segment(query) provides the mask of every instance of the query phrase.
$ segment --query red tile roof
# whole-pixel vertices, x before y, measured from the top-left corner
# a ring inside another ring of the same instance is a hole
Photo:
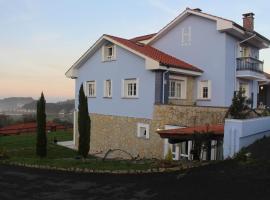
[[[205,126],[207,125],[201,126],[189,127],[185,128],[181,128],[164,130],[157,131],[157,132],[162,138],[182,136],[186,136],[194,134],[194,132],[200,132],[198,133],[207,132],[213,132],[213,135],[217,135],[222,136],[224,135],[224,124],[219,124],[217,125],[213,125]]]
[[[144,35],[140,36],[130,39],[130,41],[137,42],[150,39],[156,35],[156,33],[154,33],[152,34]]]
[[[160,64],[174,68],[178,68],[180,69],[193,71],[198,72],[203,72],[202,70],[186,62],[174,57],[167,54],[151,46],[125,39],[114,36],[108,35],[104,35],[114,40],[131,49],[136,51],[150,58],[159,62],[160,62]]]

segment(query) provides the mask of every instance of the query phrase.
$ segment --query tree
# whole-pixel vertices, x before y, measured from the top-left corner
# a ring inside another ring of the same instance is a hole
[[[37,132],[36,151],[36,155],[42,158],[42,157],[46,157],[47,153],[47,145],[46,126],[46,119],[45,106],[46,102],[42,91],[40,99],[37,102]]]
[[[84,92],[83,85],[81,85],[79,92],[79,103],[78,109],[79,111],[78,116],[78,120],[79,140],[79,146],[78,151],[79,155],[83,156],[83,158],[86,158],[89,152],[90,147],[91,121],[89,116],[88,109],[87,97],[86,97]]]
[[[249,108],[248,104],[248,101],[244,95],[244,90],[242,89],[238,90],[240,91],[235,91],[234,94],[234,96],[232,100],[232,103],[228,111],[228,115],[229,114],[231,118],[236,119],[244,119],[246,118],[248,114],[247,111],[251,109]]]

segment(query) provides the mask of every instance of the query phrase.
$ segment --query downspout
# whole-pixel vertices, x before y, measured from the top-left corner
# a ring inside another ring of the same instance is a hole
[[[162,104],[166,103],[165,102],[165,76],[169,71],[170,70],[165,70],[167,71],[163,72],[163,82],[162,86],[163,84],[162,93]]]
[[[235,87],[235,91],[237,91],[238,88],[236,86],[237,81],[236,80],[237,80],[236,76],[237,70],[237,62],[236,61],[238,56],[238,48],[240,47],[240,43],[241,44],[257,36],[256,35],[255,33],[254,35],[250,36],[250,37],[243,40],[237,43],[236,48],[235,56],[236,54],[235,59],[236,57],[235,62],[236,62],[235,66],[235,81],[234,79],[235,84],[234,82]]]

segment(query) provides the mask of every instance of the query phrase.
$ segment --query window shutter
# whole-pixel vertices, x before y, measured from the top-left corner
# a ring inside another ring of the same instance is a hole
[[[211,99],[212,87],[211,81],[209,79],[208,81],[208,99]]]
[[[185,80],[181,82],[181,99],[186,99],[187,97],[186,92],[187,94],[187,80]]]
[[[102,58],[102,62],[106,61],[105,60],[105,45],[103,45],[102,48],[102,53],[101,51]]]
[[[106,80],[104,80],[103,85],[103,96],[106,97],[107,96],[106,91],[107,93],[106,88]]]
[[[125,97],[125,81],[126,80],[122,79],[121,88],[121,97]]]

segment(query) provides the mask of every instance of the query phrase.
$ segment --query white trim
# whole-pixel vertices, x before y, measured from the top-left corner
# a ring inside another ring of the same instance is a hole
[[[137,137],[140,138],[145,139],[149,139],[150,138],[149,129],[150,131],[149,127],[149,124],[141,123],[137,123]],[[146,132],[146,133],[145,137],[144,135],[141,135],[141,131],[140,128],[145,128]]]
[[[177,101],[177,99],[181,100],[182,99],[186,99],[187,97],[187,77],[180,76],[170,75],[169,78],[169,97],[167,98],[172,99],[176,99]],[[180,90],[181,92],[180,97],[174,96],[175,97],[170,96],[170,94],[171,88],[170,90],[171,85],[171,81],[173,81],[180,82],[181,84],[181,90]]]
[[[107,79],[103,81],[103,97],[106,98],[112,98],[112,80],[111,79]],[[110,95],[108,95],[107,86],[107,81],[110,81]]]
[[[127,79],[122,79],[122,98],[132,99],[137,98],[139,98],[139,78],[125,78]],[[128,94],[128,92],[126,84],[129,81],[134,81],[134,82],[136,85],[136,95],[128,96],[127,92]]]
[[[210,80],[198,80],[197,85],[197,100],[211,100],[212,92],[211,93],[212,89],[211,82]],[[203,85],[202,84],[204,83],[207,82],[208,93],[208,97],[206,98],[203,97],[203,93],[202,89]]]
[[[89,98],[96,98],[97,94],[97,89],[96,91],[97,85],[96,80],[89,80],[91,81],[86,81],[85,84],[85,95]],[[89,85],[92,84],[94,85],[94,94],[91,96],[90,97],[89,90]]]
[[[164,70],[168,71],[167,70],[171,72],[177,72],[183,74],[194,76],[200,76],[204,73],[202,72],[196,72],[194,71],[181,69],[175,68],[170,67],[170,68],[164,66],[160,66],[159,70],[160,69]]]

